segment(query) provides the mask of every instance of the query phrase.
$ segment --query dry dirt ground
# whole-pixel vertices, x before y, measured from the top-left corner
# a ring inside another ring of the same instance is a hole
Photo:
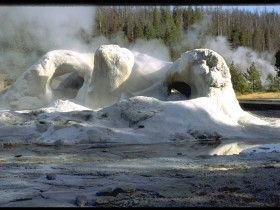
[[[69,146],[61,145],[51,146],[31,144],[27,145],[9,144],[2,144],[0,148],[0,184],[1,188],[0,207],[75,207],[79,206],[92,207],[280,207],[280,153],[278,152],[216,156],[204,155],[195,151],[197,150],[206,152],[215,147],[215,145],[202,145],[198,144],[190,148],[187,142],[182,140],[170,143],[147,145],[93,144],[89,145]],[[269,120],[274,121],[279,119],[280,112],[271,112],[253,112]]]

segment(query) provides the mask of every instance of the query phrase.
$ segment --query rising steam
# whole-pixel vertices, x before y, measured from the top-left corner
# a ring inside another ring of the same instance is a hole
[[[75,7],[67,6],[63,7],[47,6],[17,6],[13,7],[9,6],[0,7],[0,25],[1,29],[0,38],[0,43],[3,48],[0,52],[0,60],[1,64],[0,69],[0,73],[7,73],[12,79],[16,79],[20,73],[24,72],[28,67],[34,63],[44,54],[49,51],[57,49],[65,49],[81,51],[86,50],[90,50],[90,46],[86,45],[82,40],[80,31],[82,30],[86,33],[91,33],[95,11],[95,7]]]
[[[201,21],[191,26],[190,29],[183,34],[182,48],[186,48],[191,49],[199,47],[212,49],[223,56],[223,57],[229,66],[233,60],[233,62],[244,74],[253,62],[254,62],[258,71],[261,73],[261,79],[264,84],[268,74],[270,73],[273,75],[277,74],[272,63],[275,63],[273,54],[269,53],[270,52],[259,53],[249,48],[245,47],[239,47],[236,49],[232,49],[229,42],[225,36],[216,36],[218,37],[205,36],[209,27],[211,27],[211,16],[207,15],[204,15]]]
[[[218,36],[216,37],[206,37],[204,46],[213,50],[217,52],[222,55],[227,62],[228,65],[233,61],[236,66],[244,73],[246,72],[247,68],[249,68],[252,63],[254,62],[258,71],[260,72],[261,76],[262,83],[264,84],[268,74],[270,73],[275,76],[276,72],[273,65],[271,64],[273,61],[273,56],[271,53],[267,52],[263,53],[259,53],[249,48],[243,47],[239,47],[236,49],[231,49],[230,45],[225,36]]]
[[[15,79],[30,66],[34,63],[44,54],[49,51],[59,49],[63,49],[79,51],[94,52],[101,44],[117,44],[122,47],[125,47],[133,51],[141,52],[165,61],[170,61],[170,54],[168,48],[157,39],[147,40],[139,39],[133,44],[129,45],[122,32],[117,33],[111,40],[103,36],[90,38],[86,44],[82,36],[90,35],[94,28],[95,7],[69,6],[17,6],[13,7],[9,6],[2,6],[0,9],[0,25],[1,29],[0,38],[0,43],[3,47],[0,52],[0,73],[4,73],[9,74],[10,78]],[[275,71],[273,66],[274,56],[268,52],[261,54],[256,52],[251,49],[243,47],[239,47],[236,49],[231,49],[230,45],[226,38],[222,36],[212,37],[204,36],[211,25],[211,16],[205,14],[201,21],[196,23],[190,27],[190,29],[182,34],[183,39],[181,43],[174,43],[174,49],[180,49],[184,52],[184,49],[205,48],[209,48],[221,54],[225,59],[228,65],[232,62],[244,72],[254,61],[257,68],[261,73],[261,79],[264,82],[268,73],[275,75]],[[28,46],[29,51],[23,47]]]

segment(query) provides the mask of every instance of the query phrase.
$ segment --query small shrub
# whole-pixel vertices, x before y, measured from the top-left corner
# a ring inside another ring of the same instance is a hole
[[[10,79],[4,79],[4,88],[6,88],[8,86],[12,85],[14,82],[14,80]]]

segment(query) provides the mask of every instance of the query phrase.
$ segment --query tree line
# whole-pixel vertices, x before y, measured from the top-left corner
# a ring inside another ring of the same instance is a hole
[[[260,72],[256,67],[255,63],[253,62],[250,67],[246,70],[246,73],[242,73],[241,69],[237,68],[232,60],[232,62],[229,66],[233,88],[238,95],[241,94],[245,94],[255,92],[267,91],[272,92],[280,91],[280,48],[275,54],[275,67],[276,75],[274,76],[270,73],[268,74],[266,79],[267,85],[266,87],[263,86],[260,77]]]
[[[257,11],[253,12],[236,9],[223,9],[219,6],[215,7],[187,6],[97,6],[92,24],[92,31],[88,31],[81,29],[77,35],[85,44],[90,44],[95,37],[104,36],[108,38],[113,45],[118,39],[115,37],[121,37],[124,47],[128,47],[139,39],[149,40],[152,39],[157,39],[163,44],[168,47],[172,61],[176,60],[183,52],[197,48],[203,47],[199,41],[209,36],[225,36],[233,50],[241,46],[250,48],[260,53],[266,51],[275,54],[276,61],[275,64],[276,76],[268,75],[267,81],[269,85],[267,87],[263,87],[260,81],[260,74],[254,63],[248,68],[246,74],[243,74],[244,70],[239,69],[233,64],[228,64],[231,70],[233,87],[237,93],[244,93],[260,91],[265,89],[271,91],[279,91],[280,65],[280,15],[274,11],[270,12],[265,10],[261,12]],[[25,54],[30,54],[35,52],[38,56],[45,53],[42,47],[40,49],[40,40],[38,40],[28,31],[28,27],[23,26],[16,32],[16,36],[13,41],[9,42],[5,39],[0,40],[1,51],[8,49]],[[184,34],[193,30],[196,24],[201,23],[206,17],[207,23],[203,32],[196,34],[197,38],[197,43],[193,43],[192,47],[183,45]],[[32,43],[32,46],[25,43]],[[21,68],[17,65],[16,68]]]
[[[252,63],[245,73],[236,67],[233,61],[229,66],[234,90],[238,94],[243,94],[262,91],[280,91],[280,35],[280,18],[279,14],[273,11],[269,13],[265,10],[261,12],[257,11],[253,12],[235,9],[222,9],[219,7],[210,7],[188,6],[169,7],[165,6],[159,7],[112,7],[97,7],[95,19],[95,26],[91,36],[105,36],[112,40],[121,32],[128,46],[137,39],[158,39],[169,48],[172,60],[176,59],[184,52],[190,49],[186,46],[178,47],[178,43],[181,43],[183,39],[183,34],[191,30],[194,24],[199,23],[205,17],[211,18],[204,34],[196,34],[202,38],[208,36],[226,36],[233,50],[241,46],[250,48],[258,52],[262,52],[267,51],[271,53],[276,52],[275,57],[276,58],[275,69],[277,73],[275,77],[270,73],[266,79],[267,86],[263,87],[260,77],[260,70],[256,68],[255,63]],[[196,43],[196,47],[199,48],[200,43]]]
[[[198,34],[203,37],[210,36],[226,36],[233,49],[240,46],[247,47],[259,52],[267,51],[272,52],[279,49],[280,37],[280,17],[278,13],[274,12],[268,12],[265,10],[262,12],[257,11],[253,12],[235,9],[221,9],[220,7],[178,6],[173,7],[165,6],[156,6],[152,7],[138,6],[127,6],[123,7],[119,6],[96,7],[95,26],[91,36],[98,36],[102,35],[112,39],[121,32],[128,43],[133,43],[137,38],[150,39],[158,39],[170,49],[171,56],[173,60],[177,58],[183,52],[190,49],[174,47],[175,43],[181,43],[183,33],[191,30],[194,24],[202,20],[205,15],[211,20],[204,34]]]

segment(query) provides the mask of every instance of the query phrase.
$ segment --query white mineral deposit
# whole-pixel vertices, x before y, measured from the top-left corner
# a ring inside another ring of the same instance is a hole
[[[230,185],[238,186],[243,184],[241,178],[234,182],[219,171],[230,170],[236,166],[243,173],[258,173],[258,169],[253,166],[264,157],[268,158],[264,164],[268,170],[279,166],[280,125],[263,119],[241,108],[232,86],[229,69],[222,56],[210,49],[195,49],[184,53],[174,62],[160,60],[147,55],[114,45],[101,45],[95,52],[83,53],[66,50],[57,50],[49,52],[27,70],[10,86],[0,93],[0,141],[2,146],[1,165],[1,191],[0,206],[76,206],[76,196],[83,196],[87,198],[85,206],[172,206],[172,198],[177,199],[175,206],[203,206],[203,201],[194,200],[209,193],[205,184],[202,189],[198,188],[201,170],[209,176],[209,180],[215,178],[218,187],[223,179],[229,181],[228,191],[233,189]],[[191,196],[183,202],[177,195],[186,188],[190,194],[197,191],[196,197]],[[46,173],[54,174],[55,179],[46,179]],[[227,201],[216,206],[227,206],[231,201]],[[208,199],[217,199],[216,195],[209,195]],[[240,188],[234,188],[241,196]],[[127,183],[120,187],[117,183]],[[224,190],[216,190],[223,194]],[[263,188],[256,186],[262,192]]]

